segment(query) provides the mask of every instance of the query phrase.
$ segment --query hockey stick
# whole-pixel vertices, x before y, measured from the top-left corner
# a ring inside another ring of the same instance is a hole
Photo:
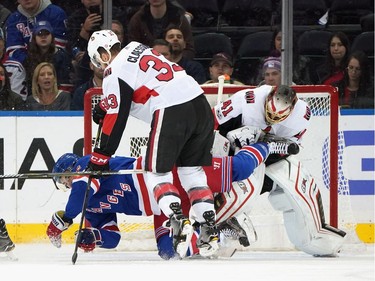
[[[78,256],[78,247],[81,239],[83,224],[85,216],[88,200],[89,191],[92,179],[92,176],[89,176],[87,184],[87,189],[86,187],[85,194],[82,209],[81,214],[81,218],[79,226],[78,233],[76,239],[74,252],[72,256],[72,261],[73,265],[75,264]]]
[[[138,173],[143,173],[144,171],[145,170],[137,169],[131,169],[133,170],[129,170],[107,171],[93,171],[71,172],[54,173],[46,172],[25,173],[21,174],[14,174],[0,175],[0,180],[3,179],[43,179],[52,178],[56,176],[67,176],[65,177],[74,176],[89,176],[98,177],[103,176],[120,175]]]
[[[83,204],[81,214],[81,218],[77,235],[76,239],[74,252],[72,256],[72,261],[73,265],[75,264],[78,256],[78,247],[81,240],[82,230],[84,220],[88,203],[88,197],[91,183],[92,179],[92,174],[88,179],[87,186],[85,192]],[[99,142],[99,138],[101,137],[102,127],[102,122],[99,122],[99,127],[98,125],[97,133],[94,145],[94,148],[98,146]]]
[[[218,82],[219,80],[218,87],[217,104],[220,104],[222,102],[223,92],[225,77],[226,76],[222,75],[218,77]]]

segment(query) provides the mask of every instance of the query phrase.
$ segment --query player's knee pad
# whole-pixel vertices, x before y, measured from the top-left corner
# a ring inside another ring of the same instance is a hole
[[[284,222],[289,239],[298,249],[310,254],[318,256],[331,256],[336,255],[344,242],[345,232],[332,228],[325,223],[324,213],[319,189],[313,177],[304,169],[299,161],[292,157],[268,166],[265,173],[274,181],[274,187],[268,197],[271,204],[275,209],[283,212]]]
[[[224,221],[230,217],[235,216],[241,213],[248,213],[251,209],[260,194],[261,189],[263,184],[264,177],[265,165],[261,164],[255,169],[253,174],[248,178],[244,180],[235,182],[232,183],[232,187],[230,192],[220,193],[215,196],[215,207],[217,214],[217,222],[221,222]]]

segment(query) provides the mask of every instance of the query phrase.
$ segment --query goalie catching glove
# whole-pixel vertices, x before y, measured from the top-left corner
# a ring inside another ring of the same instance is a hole
[[[79,238],[78,247],[85,251],[86,252],[90,252],[94,250],[96,246],[96,245],[101,246],[102,244],[102,240],[101,235],[99,230],[95,228],[85,228],[81,230],[81,234]],[[75,232],[76,240],[78,239],[78,231]]]
[[[64,218],[65,212],[61,210],[53,214],[52,219],[48,227],[46,232],[51,242],[55,247],[60,248],[61,246],[61,233],[69,228],[69,226],[73,223],[73,219]]]

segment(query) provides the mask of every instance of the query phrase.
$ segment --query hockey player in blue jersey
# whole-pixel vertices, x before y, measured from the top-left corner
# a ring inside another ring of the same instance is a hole
[[[92,179],[86,214],[86,223],[78,246],[85,251],[92,251],[95,247],[108,248],[115,248],[119,243],[121,236],[117,223],[117,213],[122,213],[127,215],[144,216],[154,215],[155,236],[159,253],[162,258],[167,259],[176,257],[175,249],[179,241],[179,237],[170,237],[170,230],[162,225],[168,219],[160,210],[153,195],[147,188],[142,174],[134,173],[123,175],[116,175]],[[233,182],[249,178],[257,167],[263,164],[269,153],[269,145],[265,143],[258,143],[250,145],[246,145],[234,156],[228,157],[214,157],[212,166],[204,167],[212,193],[229,192]],[[70,189],[71,193],[64,211],[59,211],[53,214],[52,220],[47,229],[47,234],[53,245],[57,247],[61,247],[61,233],[73,223],[73,219],[81,212],[85,192],[88,180],[88,176],[78,177],[58,177],[54,179],[59,189]],[[84,171],[89,163],[90,155],[79,158],[76,154],[66,153],[59,158],[54,167],[53,172],[59,172]],[[112,157],[110,161],[110,171],[142,169],[142,158]],[[221,229],[230,228],[235,231],[237,239],[245,246],[249,245],[246,233],[235,218],[231,218],[229,225],[227,220],[221,223]],[[180,184],[177,176],[174,172],[174,183],[185,197],[181,197],[183,212],[188,216],[190,207],[189,199]],[[188,250],[187,256],[200,253],[194,243],[195,239],[193,234],[192,243]]]

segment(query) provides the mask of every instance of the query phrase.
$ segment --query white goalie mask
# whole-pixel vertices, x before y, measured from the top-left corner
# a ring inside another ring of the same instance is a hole
[[[95,32],[94,32],[91,36],[88,43],[87,51],[91,61],[95,67],[100,68],[101,68],[101,63],[108,64],[108,63],[111,59],[111,54],[110,50],[116,43],[120,44],[120,41],[119,41],[117,36],[113,31],[109,30],[103,30]],[[103,61],[99,52],[99,48],[103,48],[109,55],[109,60],[107,61]]]
[[[291,113],[298,99],[295,90],[288,86],[284,85],[279,85],[281,86],[274,87],[268,96],[266,102],[265,106],[266,120],[268,124],[272,125],[280,122],[286,119]]]

